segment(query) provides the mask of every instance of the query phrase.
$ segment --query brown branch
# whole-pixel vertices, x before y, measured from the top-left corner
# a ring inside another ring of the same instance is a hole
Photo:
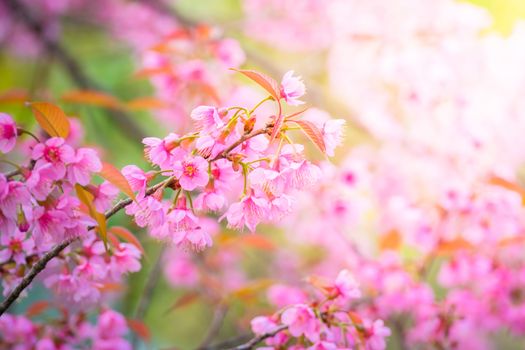
[[[71,244],[74,241],[78,239],[78,237],[69,239],[55,246],[33,265],[28,273],[13,290],[0,305],[0,317],[20,295],[23,291],[46,266],[47,263],[53,258],[59,255],[61,251]],[[273,125],[269,124],[266,128],[258,130],[248,135],[244,135],[237,141],[216,157],[212,161],[222,158],[228,158],[230,152],[239,145],[251,138],[268,132]],[[120,201],[113,207],[105,213],[106,220],[122,209],[131,204],[133,200],[131,198],[127,198]],[[171,177],[147,189],[146,195],[150,195],[162,187],[167,187],[175,181],[175,177]],[[88,230],[94,229],[96,227],[90,226]]]
[[[218,334],[222,326],[223,322],[228,310],[228,306],[224,304],[219,304],[215,311],[209,328],[206,335],[201,343],[198,347],[198,350],[205,350],[208,346]]]
[[[0,304],[0,316],[4,313],[28,286],[39,273],[44,270],[48,262],[55,257],[57,257],[63,250],[80,237],[72,237],[56,245],[49,251],[45,254],[34,264],[26,275],[22,279],[19,283]],[[105,213],[106,220],[108,219],[122,209],[132,203],[132,199],[128,198],[120,201],[113,207]],[[146,192],[147,195],[152,195],[158,188],[168,185],[175,179],[171,177],[149,188]],[[87,230],[91,230],[95,228],[94,226],[90,226]]]
[[[20,0],[6,0],[5,2],[9,9],[23,21],[28,29],[44,44],[45,50],[58,60],[75,84],[84,89],[91,89],[101,91],[105,90],[87,75],[78,62],[66,49],[54,40],[45,35],[45,31],[41,22],[34,17],[26,6]],[[113,120],[117,123],[119,127],[135,140],[140,141],[146,136],[144,132],[130,116],[123,112],[118,110],[109,110]]]
[[[280,326],[273,330],[273,331],[262,334],[255,337],[243,344],[227,349],[228,350],[250,350],[254,348],[261,342],[265,340],[274,336],[280,332],[288,328],[288,326],[286,325],[280,325]]]

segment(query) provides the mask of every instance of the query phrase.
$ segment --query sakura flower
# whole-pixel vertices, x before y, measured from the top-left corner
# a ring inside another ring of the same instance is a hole
[[[95,339],[99,340],[108,340],[117,338],[122,337],[128,332],[128,328],[126,320],[123,315],[113,310],[109,309],[102,313],[99,317],[97,326]]]
[[[163,139],[152,137],[148,137],[143,139],[143,143],[146,147],[145,148],[145,153],[148,159],[154,164],[159,166],[163,170],[169,169],[179,154],[184,153],[184,152],[179,146],[179,136],[171,132],[168,136]]]
[[[165,221],[165,207],[163,203],[153,196],[148,196],[141,199],[137,199],[137,202],[134,202],[127,206],[125,210],[126,214],[130,215],[134,215],[134,218],[137,225],[141,227],[151,226],[152,227],[156,227],[162,225]]]
[[[324,123],[323,127],[321,131],[323,136],[324,143],[326,148],[326,154],[331,157],[334,156],[334,149],[342,143],[342,139],[344,128],[346,121],[343,119],[330,119]]]
[[[16,143],[17,135],[17,128],[15,123],[9,115],[4,113],[0,113],[0,152],[5,153],[3,154],[10,152],[14,147]]]
[[[337,345],[331,342],[325,341],[321,341],[317,342],[313,345],[307,348],[309,350],[336,350],[340,349]]]
[[[189,254],[181,254],[181,250],[171,249],[166,256],[166,263],[164,269],[164,274],[167,280],[172,286],[177,287],[179,286],[192,287],[196,285],[199,279],[199,271]]]
[[[216,130],[222,128],[225,124],[220,116],[219,111],[216,107],[206,106],[199,106],[192,111],[190,117],[195,121],[197,129],[203,131],[208,132]]]
[[[226,191],[231,190],[232,184],[236,182],[235,180],[239,178],[240,172],[234,170],[232,166],[232,162],[226,159],[220,159],[212,163],[211,168],[211,173],[213,177],[213,182],[215,187],[219,190]]]
[[[319,333],[320,325],[312,309],[308,306],[304,304],[299,304],[290,307],[283,312],[281,316],[281,322],[289,327],[287,328],[292,336],[297,337],[302,335],[306,336],[309,340],[315,342],[319,340]]]
[[[147,182],[153,177],[135,165],[126,165],[121,171],[124,176],[128,182],[133,191],[138,191],[137,198],[142,198],[145,196],[145,192],[147,187]]]
[[[188,209],[185,207],[185,203],[182,199],[180,206],[169,213],[167,219],[169,233],[163,235],[169,237],[175,245],[185,248],[188,248],[199,251],[211,246],[213,244],[210,236],[199,223],[199,219]]]
[[[210,189],[207,188],[204,192],[201,193],[195,198],[194,203],[195,208],[199,210],[206,210],[217,211],[221,209],[225,205],[226,201],[225,195],[212,188]]]
[[[75,153],[72,147],[66,144],[63,138],[54,137],[49,139],[44,143],[40,143],[34,146],[32,153],[32,158],[37,161],[35,167],[39,167],[43,164],[49,163],[53,172],[53,178],[56,180],[63,178],[66,173],[66,164],[69,164],[75,161]]]
[[[41,201],[45,200],[52,191],[54,187],[54,181],[53,177],[54,175],[51,164],[47,163],[34,168],[29,174],[26,179],[26,186],[30,192],[36,199]]]
[[[0,199],[0,212],[6,217],[13,219],[17,219],[18,211],[20,206],[31,206],[31,196],[28,190],[24,184],[18,181],[2,181],[0,180],[0,194],[3,193],[3,195]]]
[[[70,182],[74,184],[77,183],[84,186],[88,184],[90,181],[92,173],[98,172],[102,169],[102,165],[100,160],[97,154],[93,149],[85,148],[81,148],[76,151],[74,159],[67,167],[67,177]]]
[[[293,76],[294,71],[289,71],[283,76],[280,87],[280,92],[281,98],[284,98],[287,103],[294,106],[303,104],[304,102],[299,100],[306,92],[305,86],[301,78]]]
[[[258,223],[261,222],[268,210],[268,204],[267,200],[261,197],[257,197],[253,195],[249,195],[244,197],[241,201],[231,204],[226,213],[222,216],[220,220],[226,217],[228,222],[228,226],[232,228],[241,229],[245,226],[251,231],[254,232]]]
[[[179,183],[184,190],[191,191],[198,187],[202,187],[207,184],[209,180],[208,169],[208,162],[203,158],[199,156],[193,157],[186,157],[184,160],[175,162],[173,169],[174,173],[178,178]]]
[[[389,328],[385,326],[383,320],[376,320],[371,325],[366,328],[366,350],[384,350],[386,347],[386,343],[385,338],[390,336],[391,332]]]
[[[113,251],[111,259],[110,268],[111,273],[115,279],[119,279],[122,274],[132,272],[136,272],[140,270],[141,266],[140,259],[141,253],[135,245],[128,243],[119,243],[117,247]]]
[[[93,203],[95,207],[98,212],[103,213],[108,209],[109,209],[113,201],[119,193],[119,190],[113,185],[106,181],[101,184],[93,188],[92,192],[94,196]]]
[[[0,238],[0,242],[5,248],[0,250],[0,262],[5,262],[11,259],[20,265],[25,264],[26,260],[26,256],[31,255],[33,251],[34,245],[34,241],[30,238],[26,238],[26,234],[17,230],[11,234],[3,234]]]
[[[237,40],[227,38],[227,39],[220,40],[214,48],[215,54],[219,60],[225,67],[229,68],[234,67],[238,67],[244,62],[246,58],[245,54]]]
[[[337,295],[342,297],[346,299],[351,299],[360,298],[361,294],[358,283],[355,280],[352,274],[347,270],[342,270],[338,275],[335,281],[334,285],[337,292]]]

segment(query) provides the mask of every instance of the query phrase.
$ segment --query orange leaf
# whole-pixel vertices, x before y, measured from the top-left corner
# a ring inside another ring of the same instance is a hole
[[[181,296],[165,313],[166,314],[173,311],[177,309],[188,305],[196,301],[199,297],[200,296],[198,292],[192,291]]]
[[[525,205],[525,189],[521,186],[518,184],[514,183],[502,178],[497,176],[494,176],[489,179],[489,183],[493,185],[499,186],[511,191],[513,191],[517,193],[521,196],[522,200],[522,204]]]
[[[157,99],[153,97],[144,97],[140,98],[134,99],[126,103],[126,107],[131,110],[138,110],[159,109],[165,108],[168,106],[167,103],[159,99]]]
[[[402,238],[398,231],[394,229],[392,229],[387,233],[379,237],[379,248],[381,251],[388,250],[398,250],[402,242]]]
[[[472,244],[464,239],[460,237],[450,241],[444,241],[440,242],[436,250],[436,254],[441,255],[445,255],[452,254],[460,250],[467,250],[472,249],[474,248]]]
[[[114,226],[109,229],[109,233],[110,232],[124,240],[134,245],[140,250],[142,254],[145,254],[145,251],[139,240],[128,230],[126,228],[118,226]]]
[[[108,181],[121,190],[121,191],[134,200],[136,199],[132,189],[127,180],[122,174],[119,170],[112,165],[108,163],[103,163],[103,167],[100,173],[100,177],[101,176]]]
[[[107,232],[106,219],[104,214],[99,213],[94,206],[93,202],[94,198],[92,194],[83,187],[76,183],[75,187],[77,196],[82,203],[86,205],[89,211],[90,216],[97,221],[98,224],[97,229],[104,243],[106,249],[107,251],[107,239],[108,241]]]
[[[282,114],[282,109],[280,101],[280,91],[279,84],[274,79],[270,77],[265,74],[252,70],[238,70],[233,68],[229,68],[235,71],[239,72],[252,80],[265,89],[271,95],[278,105],[278,114],[275,120],[270,139],[270,143],[275,139],[279,132],[283,123],[284,117]]]
[[[33,303],[26,311],[26,316],[30,318],[38,315],[42,313],[50,307],[50,305],[49,301],[40,301]]]
[[[244,286],[239,288],[232,291],[230,296],[236,299],[249,300],[256,296],[255,295],[264,290],[268,288],[273,282],[272,280],[268,279],[262,279],[254,281],[249,283]]]
[[[138,71],[134,74],[135,79],[136,78],[146,78],[162,74],[170,74],[174,72],[170,66],[163,66],[161,67],[149,68],[145,68]]]
[[[230,68],[230,69],[238,72],[244,75],[252,80],[265,89],[276,101],[280,101],[280,91],[278,83],[272,78],[262,73],[252,70],[239,70],[234,68]]]
[[[0,94],[0,103],[5,103],[3,104],[12,103],[22,103],[28,100],[29,96],[26,90],[20,89],[12,89],[14,90],[9,90],[4,92]]]
[[[267,238],[261,235],[255,234],[247,234],[241,236],[238,241],[242,244],[263,250],[271,251],[276,249],[274,243]]]
[[[326,147],[324,141],[323,136],[321,132],[314,123],[304,120],[290,120],[290,122],[296,123],[301,129],[304,133],[319,149],[322,153],[326,153]]]
[[[99,286],[98,285],[98,290],[102,292],[116,292],[121,291],[124,289],[122,284],[118,283],[105,282]]]
[[[31,108],[36,120],[42,128],[44,130],[52,137],[60,137],[65,138],[69,135],[70,127],[69,121],[65,113],[57,106],[50,103],[44,102],[33,102],[28,104]]]
[[[149,342],[151,338],[151,334],[149,328],[141,321],[132,319],[128,319],[127,322],[130,329],[134,331],[140,338],[146,342]]]
[[[99,91],[89,90],[77,90],[66,93],[62,96],[62,100],[66,102],[81,104],[91,105],[108,108],[112,108],[117,109],[122,107],[121,102],[115,97],[105,93]]]

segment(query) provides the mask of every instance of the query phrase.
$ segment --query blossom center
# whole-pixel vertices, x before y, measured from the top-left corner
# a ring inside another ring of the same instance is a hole
[[[4,138],[7,139],[11,138],[15,136],[15,128],[13,125],[9,124],[4,124],[0,125],[0,138]]]
[[[193,163],[185,163],[184,166],[184,175],[190,177],[192,177],[196,174],[197,170],[197,169]]]
[[[53,147],[48,147],[46,148],[44,156],[47,161],[50,162],[58,162],[60,159],[60,152],[59,148],[55,147],[51,146]]]

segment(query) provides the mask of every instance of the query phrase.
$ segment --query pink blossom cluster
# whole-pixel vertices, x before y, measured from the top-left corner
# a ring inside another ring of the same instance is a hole
[[[245,227],[254,232],[258,223],[276,221],[291,211],[294,192],[308,187],[315,183],[320,175],[319,168],[306,159],[301,144],[294,143],[288,133],[289,124],[295,123],[293,118],[300,118],[295,115],[276,117],[263,113],[259,114],[258,106],[272,99],[280,107],[281,102],[270,96],[251,109],[239,106],[220,108],[209,106],[199,106],[190,113],[197,131],[182,135],[171,133],[163,139],[152,137],[143,139],[146,157],[157,170],[146,172],[133,165],[123,168],[123,173],[134,191],[138,192],[137,201],[126,208],[126,213],[134,216],[137,225],[148,228],[150,234],[157,239],[171,242],[179,246],[200,250],[212,245],[211,236],[201,218],[202,214],[214,212],[220,215],[219,221],[226,221],[230,228],[241,229]],[[296,104],[305,91],[304,85],[299,78],[287,73],[280,84],[279,97],[290,104]],[[333,148],[339,144],[343,123],[327,119],[323,125],[330,124],[330,128],[319,130],[320,142],[327,145],[328,154],[333,154]],[[150,196],[146,196],[146,189],[151,180],[163,176],[165,185]],[[278,133],[277,138],[272,140],[272,134],[279,118],[285,121]],[[173,197],[168,200],[163,194],[168,187],[173,191]]]
[[[155,89],[156,97],[166,105],[156,111],[155,115],[167,125],[178,125],[176,132],[185,132],[191,130],[191,121],[187,117],[191,110],[187,107],[202,104],[220,104],[230,101],[235,95],[244,94],[232,81],[231,73],[227,72],[227,68],[238,68],[245,60],[244,52],[236,40],[229,38],[222,38],[218,28],[203,25],[187,28],[176,28],[166,35],[157,36],[157,42],[149,46],[141,55],[142,63],[138,75],[148,77]]]
[[[281,286],[274,286],[270,291],[270,298],[281,310],[271,316],[261,316],[254,318],[251,322],[253,332],[258,335],[273,335],[265,340],[266,345],[265,349],[310,349],[314,350],[329,349],[355,349],[382,350],[386,348],[386,338],[391,334],[390,330],[381,319],[374,320],[364,319],[352,310],[352,305],[358,302],[361,297],[361,292],[357,282],[349,270],[343,270],[338,275],[334,282],[329,283],[316,279],[312,279],[312,284],[318,288],[314,296],[310,299],[303,293],[291,287]],[[289,305],[282,305],[288,301],[294,303]]]
[[[103,350],[107,349],[122,350],[132,349],[131,345],[125,337],[129,332],[127,321],[122,314],[110,309],[103,310],[98,317],[96,324],[89,323],[85,313],[70,314],[67,310],[61,309],[61,318],[44,323],[32,321],[28,316],[5,314],[0,317],[0,333],[2,337],[2,347],[6,349],[13,349],[28,350],[32,349],[41,350],[64,349],[86,349]]]
[[[55,291],[62,299],[67,298],[85,306],[98,302],[102,293],[107,287],[121,282],[126,273],[139,271],[141,252],[133,244],[112,240],[112,250],[107,250],[102,240],[90,229],[98,224],[84,209],[75,189],[79,186],[92,195],[92,203],[95,210],[102,214],[110,208],[119,191],[113,185],[106,181],[97,185],[91,184],[92,176],[102,169],[102,164],[95,149],[72,146],[78,142],[72,132],[67,140],[60,137],[51,137],[46,140],[28,143],[28,150],[21,149],[21,154],[30,158],[29,164],[17,165],[18,169],[14,172],[0,175],[0,270],[4,296],[8,295],[24,276],[26,272],[38,259],[55,245],[69,239],[80,238],[77,242],[68,247],[60,257],[51,261],[45,271],[44,284]],[[19,134],[28,132],[18,127],[9,115],[0,112],[0,152],[7,154],[14,151]]]

